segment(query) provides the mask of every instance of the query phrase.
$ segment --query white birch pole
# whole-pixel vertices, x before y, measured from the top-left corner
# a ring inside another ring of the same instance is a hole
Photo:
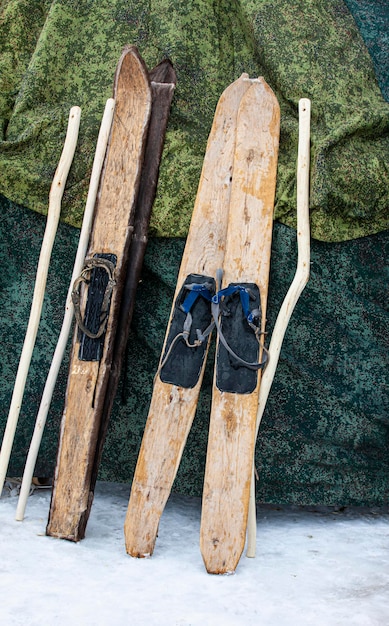
[[[291,315],[300,296],[309,279],[310,265],[310,236],[309,213],[309,175],[310,153],[310,99],[303,98],[299,102],[299,133],[297,167],[297,233],[298,259],[296,273],[280,309],[274,328],[269,348],[269,361],[263,373],[261,382],[257,415],[256,436],[258,436],[259,428],[276,370],[284,337]],[[255,557],[256,549],[256,517],[255,494],[255,470],[253,466],[250,495],[250,503],[248,519],[247,557]]]
[[[77,106],[70,109],[67,132],[62,153],[52,183],[49,196],[49,203],[46,226],[39,259],[29,320],[21,355],[2,444],[0,455],[0,496],[2,491],[7,471],[16,429],[24,393],[25,386],[40,320],[51,254],[57,230],[61,208],[61,203],[65,187],[66,180],[72,163],[77,142],[81,113],[81,109]]]
[[[84,263],[91,231],[97,195],[113,117],[115,101],[111,98],[107,100],[98,137],[88,193],[75,261],[66,301],[65,310],[62,326],[45,385],[26,462],[15,518],[18,522],[23,520],[37,458],[52,397],[73,321],[74,311],[71,294],[74,282],[81,273]]]

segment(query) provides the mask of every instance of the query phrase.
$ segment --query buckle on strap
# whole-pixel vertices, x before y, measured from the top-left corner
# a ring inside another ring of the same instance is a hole
[[[252,370],[258,370],[264,368],[268,360],[268,351],[260,342],[260,336],[264,334],[256,323],[260,316],[260,312],[258,308],[251,310],[249,304],[252,295],[249,288],[239,284],[231,284],[227,287],[219,290],[212,299],[211,309],[214,323],[218,334],[219,340],[228,352],[238,364]],[[219,319],[222,312],[221,306],[226,298],[239,292],[240,300],[245,319],[254,333],[259,345],[263,349],[262,360],[258,362],[251,362],[247,361],[238,355],[231,347],[228,343],[223,333]]]

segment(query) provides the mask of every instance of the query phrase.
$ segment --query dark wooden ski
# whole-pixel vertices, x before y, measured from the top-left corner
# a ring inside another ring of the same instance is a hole
[[[132,46],[125,48],[118,64],[114,83],[115,113],[98,198],[85,268],[75,288],[75,310],[79,298],[78,326],[75,331],[69,373],[65,408],[62,421],[58,454],[47,531],[48,535],[77,541],[83,538],[93,495],[90,484],[103,408],[113,354],[117,324],[127,270],[128,252],[134,228],[135,209],[141,174],[152,103],[151,89],[147,69],[136,48]]]

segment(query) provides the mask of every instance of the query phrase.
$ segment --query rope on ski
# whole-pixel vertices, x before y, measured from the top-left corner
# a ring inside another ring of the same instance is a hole
[[[96,339],[102,336],[105,330],[107,324],[110,300],[113,289],[116,284],[114,276],[115,265],[107,259],[96,257],[86,259],[84,267],[80,275],[74,282],[72,294],[72,300],[74,308],[74,312],[77,323],[81,331],[90,338]],[[90,272],[97,267],[105,270],[108,275],[108,280],[101,308],[99,329],[96,333],[92,333],[83,323],[81,309],[81,300],[80,291],[82,282],[89,285],[90,281]]]
[[[192,345],[189,342],[189,336],[192,324],[192,316],[190,312],[191,308],[199,297],[202,297],[211,303],[212,299],[212,285],[208,283],[194,283],[190,284],[185,284],[184,287],[189,291],[188,295],[180,306],[181,310],[187,314],[184,324],[182,334],[188,347],[197,347],[202,344],[213,330],[214,324],[212,323],[203,331],[196,329],[197,338]]]

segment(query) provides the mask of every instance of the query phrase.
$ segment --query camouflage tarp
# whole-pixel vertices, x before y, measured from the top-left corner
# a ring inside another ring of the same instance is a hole
[[[252,76],[263,74],[278,96],[282,110],[282,132],[268,312],[269,335],[295,269],[295,170],[297,143],[297,102],[300,96],[312,97],[312,187],[311,210],[313,231],[311,277],[292,318],[261,427],[256,459],[260,474],[258,500],[305,504],[380,505],[389,503],[389,441],[388,370],[389,339],[388,266],[389,239],[387,203],[388,105],[382,95],[389,97],[387,0],[299,1],[184,2],[102,1],[1,1],[1,110],[3,139],[0,145],[0,304],[0,332],[2,355],[0,362],[0,437],[6,420],[31,303],[36,267],[45,225],[48,192],[61,149],[70,105],[82,105],[82,119],[78,149],[67,187],[63,218],[55,244],[41,324],[18,426],[10,468],[12,475],[21,475],[46,376],[57,339],[78,237],[78,231],[99,124],[106,97],[110,96],[115,67],[124,43],[136,43],[150,68],[166,55],[173,60],[179,78],[162,163],[160,184],[152,222],[152,236],[146,256],[127,353],[127,359],[106,442],[100,478],[130,483],[140,444],[155,374],[215,104],[223,88],[245,70]],[[212,375],[210,361],[198,410],[174,488],[182,493],[201,495],[204,468]],[[59,378],[35,473],[44,477],[52,474],[68,371],[66,356]]]
[[[157,236],[186,236],[207,139],[218,98],[226,86],[244,72],[254,76],[263,75],[275,92],[281,104],[281,137],[275,218],[288,225],[295,226],[295,174],[298,100],[302,96],[312,98],[312,143],[311,220],[313,237],[326,241],[341,241],[378,232],[388,227],[387,196],[388,181],[387,158],[389,150],[389,106],[383,98],[376,79],[372,62],[356,24],[343,0],[298,0],[294,2],[254,0],[76,0],[4,0],[0,3],[2,20],[0,58],[0,113],[1,125],[0,158],[0,192],[13,201],[42,213],[46,213],[48,193],[61,148],[70,107],[77,104],[83,109],[79,144],[65,194],[62,218],[69,224],[80,226],[99,124],[106,98],[111,95],[114,71],[123,46],[128,43],[137,45],[149,68],[168,56],[174,64],[178,80],[162,163],[159,191],[151,224],[151,233]]]

